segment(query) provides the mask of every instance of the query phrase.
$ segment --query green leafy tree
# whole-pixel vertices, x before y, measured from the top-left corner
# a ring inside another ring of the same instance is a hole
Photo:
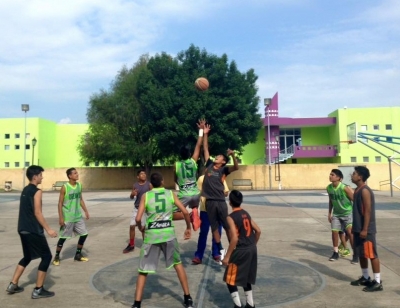
[[[191,45],[188,50],[180,52],[175,59],[166,53],[159,54],[149,59],[146,70],[141,71],[137,84],[137,96],[142,116],[148,123],[152,123],[152,127],[155,133],[153,137],[164,157],[176,157],[180,146],[188,144],[194,146],[197,138],[197,128],[196,123],[198,119],[205,118],[212,128],[209,138],[210,150],[211,155],[225,153],[228,148],[240,151],[244,145],[256,141],[257,134],[262,125],[260,117],[258,113],[257,78],[252,68],[245,73],[239,71],[234,61],[229,62],[227,55],[217,56]],[[208,90],[203,92],[197,91],[194,86],[194,80],[199,77],[205,77],[209,80],[210,86]]]

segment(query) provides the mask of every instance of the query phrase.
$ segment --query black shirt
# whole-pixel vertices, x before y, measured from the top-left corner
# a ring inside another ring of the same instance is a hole
[[[248,212],[244,210],[240,208],[234,208],[232,213],[229,215],[234,222],[236,227],[238,238],[238,242],[236,247],[240,248],[241,247],[245,247],[253,245],[256,243],[255,233],[252,227],[251,222],[251,217]]]
[[[362,192],[365,188],[370,191],[371,199],[371,209],[370,220],[368,228],[367,233],[375,234],[376,232],[375,206],[375,202],[374,195],[372,191],[368,186],[365,185],[356,189],[354,193],[353,210],[353,218],[352,233],[358,233],[362,231],[364,223],[364,207],[362,197]]]
[[[23,232],[27,232],[40,235],[44,235],[44,231],[43,228],[37,220],[35,216],[34,209],[34,197],[38,190],[37,186],[32,184],[28,184],[23,190],[21,194],[20,200],[20,204],[18,224],[18,231],[19,233]]]
[[[213,161],[209,158],[206,164],[206,169],[203,183],[202,188],[202,195],[208,200],[225,201],[224,187],[223,183],[226,177],[226,176],[230,174],[229,167],[225,166],[218,168],[215,167]]]

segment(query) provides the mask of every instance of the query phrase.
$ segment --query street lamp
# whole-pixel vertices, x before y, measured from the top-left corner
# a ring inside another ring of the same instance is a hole
[[[35,147],[37,143],[37,139],[34,137],[32,140],[32,149],[33,147],[32,152],[32,160],[31,164],[34,165],[34,153]]]
[[[278,189],[281,190],[282,188],[280,174],[280,170],[279,166],[280,162],[280,138],[279,134],[275,136],[277,143],[277,147],[278,151],[277,149],[278,154],[277,152],[278,158],[277,156],[277,161],[279,173],[278,179],[279,177]]]
[[[265,98],[264,101],[264,105],[266,106],[267,110],[267,120],[268,130],[267,134],[268,134],[267,138],[268,148],[268,157],[269,175],[269,188],[271,191],[272,187],[271,166],[271,150],[270,135],[270,131],[269,108],[271,104],[271,98]]]
[[[23,169],[23,185],[22,190],[25,186],[25,173],[26,165],[25,167],[26,157],[26,123],[26,114],[28,110],[29,112],[29,104],[22,104],[21,106],[21,110],[25,112],[25,129],[24,136],[24,152]]]

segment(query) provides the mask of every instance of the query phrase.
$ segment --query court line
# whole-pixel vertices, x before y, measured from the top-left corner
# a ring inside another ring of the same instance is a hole
[[[203,307],[203,303],[205,296],[206,285],[208,281],[208,277],[210,272],[211,266],[211,259],[212,261],[211,255],[211,251],[209,254],[208,262],[206,265],[206,271],[203,277],[203,281],[201,285],[200,286],[201,290],[199,296],[198,302],[197,304],[197,308],[201,308]]]

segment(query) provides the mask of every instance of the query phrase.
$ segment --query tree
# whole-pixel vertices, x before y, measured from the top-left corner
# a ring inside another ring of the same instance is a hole
[[[107,165],[109,161],[119,160],[124,162],[124,164],[139,165],[146,168],[146,172],[149,173],[152,166],[160,157],[156,142],[153,136],[154,134],[150,123],[143,120],[141,116],[140,107],[136,98],[136,84],[141,72],[147,70],[148,55],[143,55],[131,69],[124,66],[118,74],[113,82],[109,91],[102,90],[90,98],[87,114],[89,124],[89,130],[87,134],[81,138],[78,149],[83,160],[87,162],[96,161],[102,162]]]
[[[154,138],[163,157],[174,157],[179,151],[179,147],[188,144],[194,146],[197,138],[197,130],[196,123],[198,119],[205,118],[211,124],[212,130],[209,137],[210,153],[214,155],[221,153],[225,153],[228,147],[240,151],[243,146],[256,140],[257,134],[262,125],[258,108],[258,101],[256,81],[257,77],[252,68],[245,73],[240,73],[235,62],[228,62],[228,58],[225,54],[220,57],[210,54],[192,45],[187,50],[179,53],[175,59],[166,53],[159,54],[149,59],[146,70],[141,71],[137,84],[137,96],[142,116],[146,122],[151,123],[154,131]],[[197,91],[194,86],[194,80],[201,76],[205,77],[209,80],[210,88],[204,92]]]

